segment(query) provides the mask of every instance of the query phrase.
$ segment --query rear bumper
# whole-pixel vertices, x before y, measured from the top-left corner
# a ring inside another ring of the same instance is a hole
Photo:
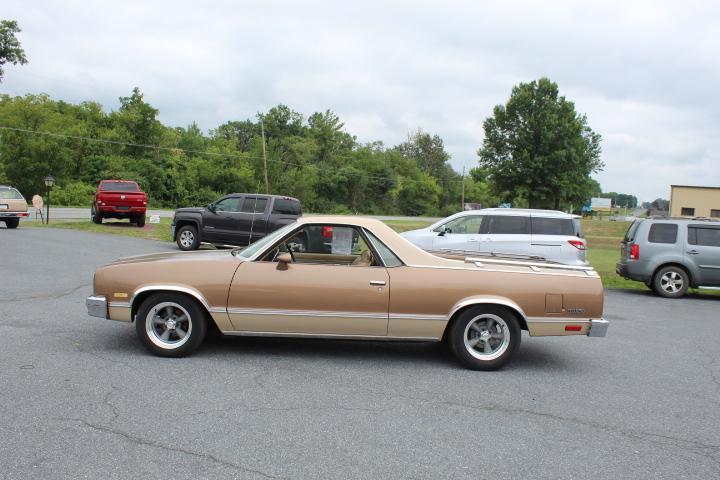
[[[18,212],[6,211],[0,210],[0,218],[14,218],[27,217],[30,215],[26,212]]]
[[[88,315],[96,317],[105,319],[109,318],[108,315],[108,307],[106,297],[102,296],[96,296],[92,295],[86,299],[86,306],[88,311]]]
[[[591,322],[590,328],[587,335],[589,337],[605,337],[607,333],[609,323],[607,320],[600,318],[602,319],[592,319]]]
[[[98,206],[98,211],[103,214],[111,213],[116,214],[141,214],[146,213],[147,207],[128,207],[126,208],[114,206]]]
[[[649,275],[644,272],[644,267],[634,262],[632,263],[626,263],[618,262],[616,265],[616,273],[620,276],[627,279],[644,282],[649,282]],[[640,272],[636,271],[638,270],[643,270]]]

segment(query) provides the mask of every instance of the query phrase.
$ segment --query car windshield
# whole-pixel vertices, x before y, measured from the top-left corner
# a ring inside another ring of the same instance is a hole
[[[23,197],[20,193],[20,192],[13,188],[0,188],[0,199],[23,199]]]
[[[103,182],[100,186],[100,191],[114,191],[131,192],[135,192],[139,191],[138,185],[136,183],[128,182]]]
[[[268,245],[273,243],[291,230],[296,226],[296,223],[291,223],[275,231],[244,248],[240,249],[236,249],[232,251],[233,255],[241,256],[246,259],[250,258],[256,253]]]

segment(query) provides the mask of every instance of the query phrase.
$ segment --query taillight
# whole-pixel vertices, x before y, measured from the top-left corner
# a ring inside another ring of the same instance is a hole
[[[568,244],[569,243],[573,246],[579,250],[586,250],[586,245],[583,241],[579,240],[568,240]]]
[[[631,246],[629,259],[634,260],[639,260],[640,249],[638,244],[634,244]]]
[[[332,237],[333,227],[329,226],[323,226],[322,229],[322,233],[323,237],[327,238],[331,238]]]

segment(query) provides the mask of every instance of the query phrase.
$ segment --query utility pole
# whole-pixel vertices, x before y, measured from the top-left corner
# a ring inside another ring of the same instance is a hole
[[[464,210],[465,198],[465,172],[466,168],[467,167],[463,166],[462,178],[461,197],[461,211]]]
[[[267,168],[266,147],[265,143],[264,126],[264,122],[261,117],[261,125],[262,147],[263,154],[264,170],[265,193],[269,195],[269,186]]]

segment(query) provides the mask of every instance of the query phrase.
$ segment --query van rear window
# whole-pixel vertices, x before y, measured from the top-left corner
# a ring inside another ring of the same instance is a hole
[[[531,220],[532,235],[548,235],[571,236],[576,236],[577,232],[572,218],[556,218],[536,217],[532,217]]]
[[[678,224],[660,223],[656,223],[651,226],[648,236],[648,242],[653,243],[673,244],[676,243],[678,230]]]
[[[272,213],[277,214],[294,215],[299,216],[302,214],[302,210],[300,202],[298,200],[286,198],[276,198],[274,202],[273,207]]]

